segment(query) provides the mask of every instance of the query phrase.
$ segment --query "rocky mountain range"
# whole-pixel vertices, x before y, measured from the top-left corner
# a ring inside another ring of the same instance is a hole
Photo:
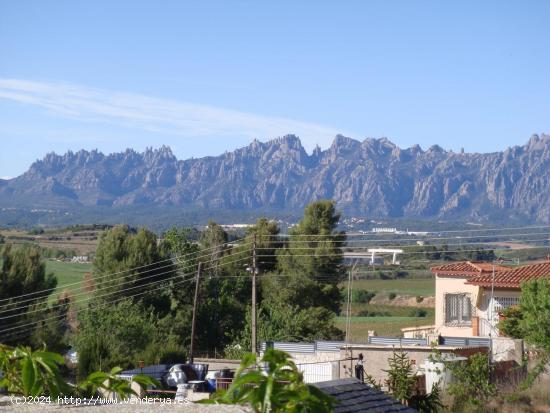
[[[167,146],[141,153],[129,149],[124,152],[105,155],[97,151],[69,152],[63,155],[51,153],[32,164],[27,173],[10,180],[0,180],[0,207],[57,208],[73,209],[101,207],[107,211],[111,208],[135,206],[166,207],[207,210],[212,209],[245,210],[249,209],[296,210],[316,199],[334,199],[344,213],[371,217],[448,218],[471,219],[481,221],[515,219],[550,223],[550,135],[532,136],[526,144],[491,153],[458,153],[447,151],[436,145],[424,150],[418,145],[403,150],[385,138],[360,141],[339,135],[327,150],[316,148],[310,155],[305,151],[298,137],[290,135],[263,143],[256,140],[246,147],[218,156],[196,159],[178,160]]]

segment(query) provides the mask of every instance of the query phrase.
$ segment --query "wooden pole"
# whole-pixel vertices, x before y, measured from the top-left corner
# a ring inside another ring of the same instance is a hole
[[[256,276],[257,272],[256,253],[256,234],[254,234],[253,245],[252,270],[252,295],[251,324],[251,335],[252,333],[251,342],[251,350],[253,354],[257,354],[257,344],[256,331],[257,327],[256,302]]]
[[[202,269],[202,262],[199,262],[197,271],[196,280],[194,299],[193,306],[192,318],[191,335],[191,340],[189,354],[189,362],[193,364],[194,358],[194,345],[195,337],[196,317],[196,313],[198,301],[199,286]]]

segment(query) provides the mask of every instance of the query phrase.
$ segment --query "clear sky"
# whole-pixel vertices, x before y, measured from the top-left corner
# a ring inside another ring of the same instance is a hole
[[[298,134],[309,151],[315,144],[328,147],[337,132],[359,139],[386,136],[403,148],[418,143],[425,148],[436,143],[448,149],[485,152],[525,143],[532,133],[550,132],[550,1],[276,1],[59,1],[0,0],[0,177],[19,175],[47,152],[98,148],[105,152],[169,144],[179,158],[215,155],[249,143],[253,137],[264,140],[288,133]]]

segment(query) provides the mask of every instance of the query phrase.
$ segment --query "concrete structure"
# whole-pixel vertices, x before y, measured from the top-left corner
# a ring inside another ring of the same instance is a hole
[[[342,348],[340,356],[347,361],[341,363],[340,378],[354,377],[354,369],[360,352],[363,356],[363,361],[364,371],[383,385],[387,377],[385,370],[389,369],[388,361],[393,355],[394,351],[404,350],[417,368],[419,374],[423,374],[423,367],[427,359],[433,352],[434,348],[441,352],[441,354],[452,354],[465,357],[481,352],[486,353],[489,349],[486,347],[474,347],[468,346],[464,347],[448,346],[410,345],[395,346],[372,344],[353,344]]]
[[[395,249],[375,248],[374,248],[366,250],[371,254],[371,263],[375,263],[377,254],[378,255],[387,254],[391,254],[392,256],[392,264],[399,264],[399,263],[396,258],[398,254],[402,254],[404,250],[400,249]]]
[[[305,383],[314,383],[332,380],[340,378],[340,366],[342,361],[340,359],[340,348],[343,342],[327,342],[319,341],[312,343],[296,343],[270,342],[269,345],[276,349],[282,350],[288,353],[304,376]],[[262,343],[260,355],[265,351],[266,343]]]
[[[426,338],[435,333],[435,325],[425,325],[423,326],[409,327],[401,329],[404,338]]]

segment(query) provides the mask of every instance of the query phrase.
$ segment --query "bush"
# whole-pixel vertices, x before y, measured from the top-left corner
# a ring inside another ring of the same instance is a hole
[[[453,396],[453,402],[452,411],[458,411],[472,410],[475,411],[483,411],[483,407],[488,398],[495,394],[496,388],[490,381],[491,368],[489,367],[488,356],[482,353],[476,353],[470,357],[467,361],[451,363],[446,363],[446,368],[452,372],[454,380],[449,384],[448,389],[449,394]]]
[[[390,300],[391,300],[395,299],[397,295],[395,294],[397,293],[392,292],[388,294],[389,301]]]
[[[416,302],[419,303],[423,302],[424,298],[423,296],[416,296]]]
[[[410,314],[411,317],[426,317],[428,312],[424,309],[420,309],[416,308],[415,309],[411,309]]]
[[[357,290],[353,292],[353,302],[359,303],[363,303],[368,304],[376,294],[376,293],[361,289],[363,290]]]
[[[158,340],[159,334],[157,327],[157,317],[149,311],[141,306],[133,303],[128,299],[115,304],[109,307],[101,306],[89,308],[79,319],[79,333],[76,338],[76,349],[78,353],[78,368],[80,377],[84,377],[96,370],[109,370],[114,367],[119,366],[123,368],[135,367],[149,344]]]

